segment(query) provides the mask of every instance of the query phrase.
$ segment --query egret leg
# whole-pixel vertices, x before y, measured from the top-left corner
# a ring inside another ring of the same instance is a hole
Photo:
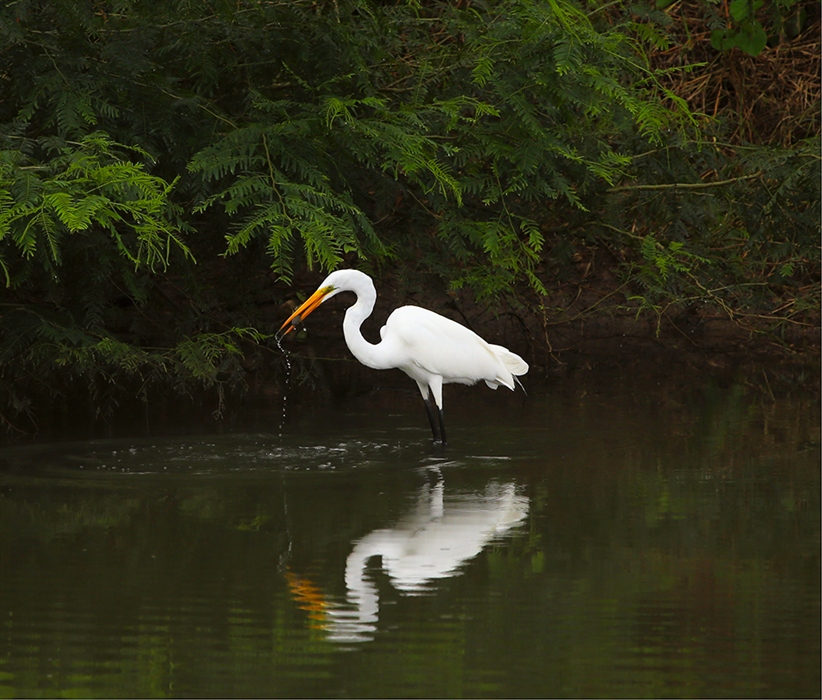
[[[435,414],[436,408],[430,397],[425,397],[424,402],[430,426],[432,431],[432,435],[435,442],[440,440],[440,437],[438,433],[438,426],[437,419]]]
[[[428,384],[417,380],[417,384],[424,400],[428,417],[432,432],[433,438],[435,442],[441,442],[443,446],[447,444],[442,407],[442,378],[435,375]]]
[[[445,427],[443,410],[441,408],[438,410],[439,426],[440,432],[441,442],[444,447],[447,443]],[[436,435],[435,438],[436,441]]]
[[[443,447],[447,444],[443,410],[442,387],[442,376],[434,375],[431,379],[428,386],[438,411],[439,436]],[[437,439],[435,435],[435,440]]]

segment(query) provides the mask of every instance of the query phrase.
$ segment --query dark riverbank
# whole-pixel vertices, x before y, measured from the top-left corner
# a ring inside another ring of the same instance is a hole
[[[463,323],[491,342],[504,345],[525,358],[531,368],[523,380],[528,393],[622,391],[643,386],[663,387],[670,397],[684,396],[700,386],[745,387],[767,401],[796,397],[818,403],[820,395],[820,337],[818,315],[777,323],[766,312],[733,318],[706,307],[668,308],[657,314],[631,308],[628,294],[607,276],[557,285],[552,297],[539,303],[525,292],[482,304],[467,292],[451,292],[434,278],[418,278],[413,286],[389,275],[377,284],[379,297],[374,313],[364,324],[364,336],[377,343],[380,328],[392,310],[404,304],[421,305]],[[321,403],[340,403],[371,394],[376,406],[396,392],[416,394],[416,386],[398,370],[379,372],[362,367],[349,353],[342,336],[341,321],[351,299],[343,294],[312,315],[300,332],[287,337],[290,367],[272,335],[299,301],[311,293],[324,278],[320,273],[305,273],[286,286],[265,275],[253,282],[258,330],[272,336],[261,344],[245,343],[239,365],[210,385],[175,387],[169,377],[136,375],[124,381],[66,379],[65,384],[31,392],[29,410],[18,415],[0,438],[4,442],[242,430],[276,430],[285,407],[287,417]],[[448,387],[445,393],[447,406],[455,401],[508,401],[482,387]],[[174,324],[172,316],[156,322]]]

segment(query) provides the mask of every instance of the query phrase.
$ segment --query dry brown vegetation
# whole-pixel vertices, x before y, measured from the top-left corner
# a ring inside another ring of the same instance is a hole
[[[774,37],[759,55],[751,56],[738,49],[721,52],[712,47],[710,37],[713,28],[703,3],[683,0],[669,6],[666,11],[672,23],[669,29],[672,43],[668,50],[655,52],[652,58],[655,68],[677,68],[693,66],[690,70],[670,72],[669,88],[687,101],[693,111],[724,120],[731,129],[729,139],[735,143],[747,142],[757,144],[789,147],[804,139],[820,134],[820,31],[819,2],[801,2],[795,7],[796,31],[792,38],[789,31]],[[728,0],[719,5],[719,14],[727,16]]]

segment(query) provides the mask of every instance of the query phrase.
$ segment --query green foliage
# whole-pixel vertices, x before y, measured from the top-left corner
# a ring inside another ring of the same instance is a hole
[[[169,347],[142,347],[119,339],[108,332],[81,329],[64,313],[54,311],[41,314],[31,305],[5,309],[0,326],[5,341],[0,346],[0,377],[7,380],[26,377],[27,393],[18,393],[10,382],[3,387],[6,394],[3,401],[18,414],[36,409],[34,399],[45,394],[51,402],[67,400],[74,396],[76,383],[84,386],[97,414],[107,413],[122,397],[124,392],[147,400],[149,390],[155,385],[172,385],[181,393],[192,394],[200,388],[217,386],[216,414],[224,409],[224,387],[231,387],[242,381],[244,373],[241,364],[246,345],[263,343],[267,337],[254,329],[237,327],[218,333],[202,333],[185,337]]]
[[[733,0],[729,6],[729,11],[734,23],[733,27],[722,29],[715,29],[711,35],[711,45],[718,50],[726,51],[735,47],[751,55],[756,56],[765,48],[767,41],[767,34],[761,23],[757,21],[756,14],[764,4],[764,0]]]
[[[739,152],[702,142],[709,127],[666,82],[675,68],[649,69],[649,52],[671,50],[661,11],[620,4],[595,5],[578,0],[494,0],[483,3],[377,3],[366,0],[274,3],[123,0],[113,4],[72,0],[19,0],[0,6],[0,248],[3,379],[10,384],[27,372],[129,377],[138,384],[147,375],[221,384],[231,371],[242,377],[238,354],[222,334],[271,322],[256,305],[280,299],[282,290],[269,287],[307,269],[363,264],[372,269],[422,270],[483,297],[504,294],[521,285],[538,297],[551,287],[559,255],[581,241],[626,247],[638,296],[653,306],[698,296],[730,303],[718,290],[737,289],[744,274],[769,275],[785,284],[766,286],[774,294],[787,294],[788,281],[807,278],[808,231],[817,231],[811,152]],[[734,0],[729,12],[739,28],[764,16],[749,0]],[[706,172],[729,185],[698,191]],[[755,303],[746,290],[733,303]],[[793,11],[790,0],[783,0],[780,17]],[[244,335],[242,343],[257,343],[264,336]],[[773,230],[793,232],[777,243]],[[15,402],[22,393],[4,388]]]
[[[234,254],[261,240],[279,277],[289,279],[298,259],[330,269],[353,255],[378,260],[416,248],[419,227],[435,230],[432,240],[448,242],[425,253],[435,257],[457,248],[465,271],[453,284],[471,283],[484,293],[494,293],[521,276],[542,288],[534,273],[542,237],[534,234],[535,210],[554,200],[583,211],[601,183],[615,183],[630,161],[617,145],[622,135],[636,131],[653,141],[689,115],[671,94],[673,110],[657,98],[665,92],[645,65],[641,46],[630,35],[638,23],[619,28],[595,27],[584,9],[567,0],[550,2],[519,1],[460,8],[446,2],[385,6],[355,1],[327,7],[307,3],[218,5],[211,9],[182,2],[165,8],[134,0],[108,14],[86,3],[58,2],[44,9],[31,0],[6,9],[7,40],[19,108],[6,116],[28,129],[45,128],[65,138],[78,138],[93,127],[153,154],[182,191],[197,198],[191,213],[216,213],[227,225],[225,253]],[[642,24],[643,41],[664,42],[649,24]],[[374,221],[393,222],[395,231],[373,225]]]
[[[774,45],[787,36],[796,36],[804,22],[804,11],[797,0],[771,0],[766,4],[765,0],[725,0],[726,9],[725,16],[729,18],[728,26],[717,28],[711,34],[711,44],[716,50],[727,51],[735,47],[752,56],[757,56],[771,40]]]
[[[698,152],[687,150],[688,160],[673,149],[642,155],[642,173],[633,185],[613,189],[604,223],[605,236],[610,239],[616,231],[622,235],[622,245],[634,252],[625,269],[637,292],[631,298],[640,308],[658,311],[672,305],[705,304],[753,330],[780,330],[787,324],[810,325],[821,301],[818,280],[818,232],[820,228],[820,163],[818,139],[792,149],[740,148],[730,170],[721,149],[705,147]],[[719,166],[729,178],[712,182],[698,177],[700,172],[717,172]]]
[[[229,363],[243,357],[239,341],[249,341],[258,344],[268,337],[251,328],[234,328],[227,332],[198,334],[182,341],[168,353],[168,360],[178,366],[176,372],[180,377],[190,376],[208,383],[219,381],[219,374],[224,371]]]
[[[786,38],[793,38],[798,34],[806,20],[806,13],[799,0],[705,0],[700,3],[702,10],[710,19],[713,26],[710,38],[711,46],[716,50],[726,52],[736,48],[752,56],[757,56],[763,51],[768,43],[777,44]],[[673,4],[676,0],[656,0],[656,8],[666,8]]]
[[[691,271],[694,262],[705,262],[705,259],[691,253],[685,247],[685,243],[681,241],[669,241],[666,247],[658,241],[652,233],[643,239],[640,246],[642,256],[646,264],[642,268],[639,274],[639,278],[648,288],[661,288],[669,281],[670,273],[687,273]]]
[[[124,148],[101,132],[92,132],[79,141],[62,143],[52,158],[39,161],[27,154],[32,145],[18,140],[19,148],[0,151],[0,266],[5,274],[6,286],[18,286],[33,275],[30,264],[37,264],[47,275],[54,275],[63,261],[65,247],[73,245],[66,240],[70,235],[95,239],[107,235],[109,242],[86,240],[81,245],[95,247],[113,244],[117,252],[137,269],[144,266],[152,270],[158,267],[167,268],[172,247],[191,255],[179,234],[179,226],[173,223],[169,195],[173,185],[145,172],[144,165],[127,159],[121,152]],[[7,147],[15,141],[7,138]]]
[[[308,113],[279,124],[256,123],[234,130],[215,145],[197,153],[189,165],[191,171],[203,174],[205,180],[224,181],[226,185],[199,205],[195,211],[203,211],[221,202],[228,215],[238,220],[234,231],[226,236],[228,253],[233,254],[246,247],[256,237],[264,237],[274,270],[286,280],[292,271],[294,239],[301,237],[308,265],[319,262],[324,269],[333,269],[341,263],[344,254],[369,250],[380,252],[381,246],[365,214],[353,201],[350,192],[336,190],[327,174],[330,164],[323,145],[315,139],[317,130],[324,130],[318,116]],[[301,105],[275,104],[258,99],[255,105],[260,117],[279,112],[287,119],[290,112],[301,110]]]
[[[232,255],[258,239],[264,243],[277,275],[288,280],[299,255],[311,266],[332,269],[351,256],[379,260],[419,251],[420,229],[432,230],[433,247],[425,246],[426,265],[438,266],[455,287],[468,283],[481,293],[494,294],[523,278],[541,291],[535,268],[543,242],[533,215],[549,201],[584,210],[600,183],[615,183],[631,160],[614,146],[620,133],[637,131],[653,141],[690,117],[679,101],[672,110],[656,99],[661,89],[653,74],[642,66],[641,49],[625,31],[595,29],[585,12],[571,4],[522,1],[460,10],[448,2],[379,8],[355,2],[291,25],[282,43],[288,47],[261,70],[240,58],[249,87],[243,113],[219,122],[220,137],[193,156],[188,169],[214,185],[214,191],[200,201],[198,212],[221,207],[231,222],[227,250]],[[283,13],[305,12],[304,6],[260,8],[243,16],[249,52],[258,22],[284,26]],[[311,47],[310,58],[295,47]]]

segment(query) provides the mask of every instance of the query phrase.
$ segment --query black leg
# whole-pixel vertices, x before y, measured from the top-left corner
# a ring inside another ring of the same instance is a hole
[[[442,409],[439,409],[439,423],[441,440],[443,447],[447,444],[446,434],[444,420],[444,415]]]
[[[439,441],[437,421],[435,414],[435,406],[430,397],[425,399],[424,400],[426,410],[434,441]]]

